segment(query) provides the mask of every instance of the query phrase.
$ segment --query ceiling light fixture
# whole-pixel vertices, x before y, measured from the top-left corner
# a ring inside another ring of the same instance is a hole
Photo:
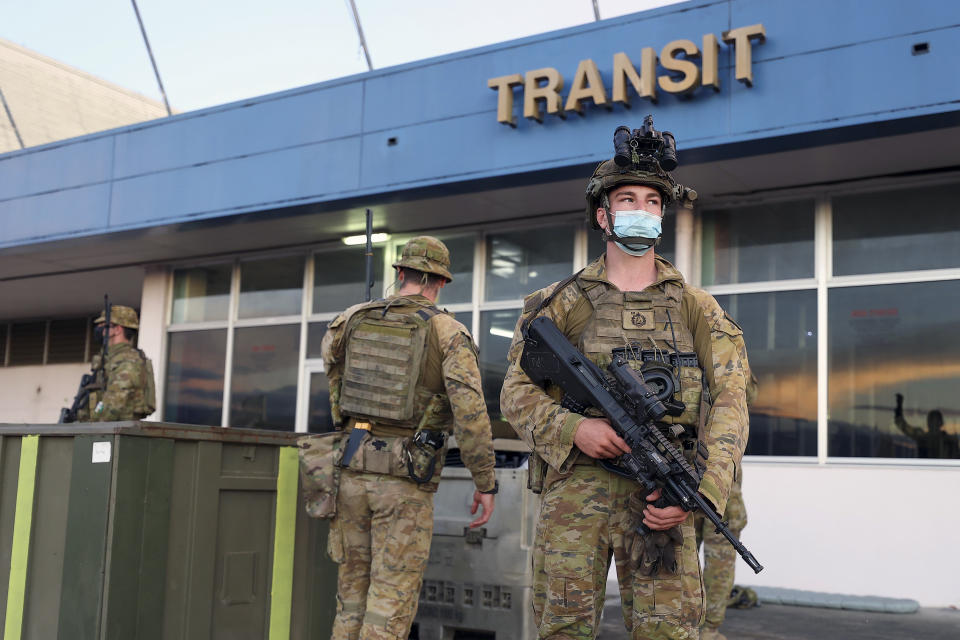
[[[366,240],[366,235],[345,236],[342,240],[344,244],[349,246],[365,244]],[[389,240],[391,236],[387,233],[374,233],[371,237],[373,243],[385,242]]]

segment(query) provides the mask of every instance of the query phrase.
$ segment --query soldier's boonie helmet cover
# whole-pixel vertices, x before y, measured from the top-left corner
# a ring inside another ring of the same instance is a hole
[[[442,241],[432,236],[419,236],[411,239],[404,245],[400,259],[393,263],[392,267],[404,267],[414,269],[421,272],[437,275],[445,278],[447,282],[451,282],[453,278],[449,270],[451,264],[449,251]]]
[[[139,329],[138,317],[136,311],[130,307],[121,305],[111,305],[111,324],[113,324],[137,330]],[[105,315],[102,311],[93,323],[96,324],[105,323]]]

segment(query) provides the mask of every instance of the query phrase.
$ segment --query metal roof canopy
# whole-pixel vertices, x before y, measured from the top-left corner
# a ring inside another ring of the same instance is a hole
[[[658,126],[677,133],[682,165],[677,177],[700,192],[703,205],[728,193],[748,194],[792,187],[955,167],[960,124],[956,83],[942,82],[960,54],[959,4],[921,12],[893,0],[882,0],[866,15],[855,0],[813,0],[802,5],[725,0],[686,3],[339,80],[0,156],[0,296],[15,278],[328,242],[363,229],[363,208],[374,207],[376,229],[401,233],[581,210],[586,179],[596,161],[610,155],[613,127],[653,112]],[[547,117],[542,124],[521,120],[516,130],[496,123],[496,95],[484,86],[485,78],[550,65],[570,75],[580,59],[591,57],[606,66],[616,50],[639,58],[639,46],[682,36],[692,37],[758,22],[766,24],[768,42],[754,48],[754,88],[734,82],[730,49],[721,50],[722,91],[701,90],[688,100],[666,95],[655,105],[637,100],[632,110],[588,107],[583,117]],[[929,45],[925,55],[911,55],[911,44],[922,40]],[[874,76],[898,78],[896,86]]]

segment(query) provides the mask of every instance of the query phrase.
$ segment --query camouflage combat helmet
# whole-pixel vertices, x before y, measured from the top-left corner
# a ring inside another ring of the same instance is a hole
[[[671,175],[659,167],[654,171],[646,171],[631,166],[619,167],[614,160],[610,159],[599,164],[593,173],[586,189],[586,216],[593,229],[600,229],[596,219],[596,209],[607,206],[603,197],[613,188],[629,184],[646,186],[656,189],[661,195],[663,208],[675,201],[694,201],[697,196],[696,192],[677,183]]]
[[[610,206],[606,196],[613,188],[625,185],[641,185],[656,189],[660,193],[663,209],[673,202],[692,203],[697,197],[697,192],[679,184],[661,163],[671,169],[677,166],[674,136],[668,132],[657,132],[653,127],[652,116],[648,115],[644,121],[643,129],[631,131],[627,127],[619,126],[614,138],[616,154],[615,158],[600,163],[593,172],[586,189],[586,214],[588,223],[595,229],[600,229],[596,216],[596,210]],[[633,145],[633,157],[629,157],[630,145]],[[670,147],[669,162],[665,146]],[[622,152],[618,144],[627,144]],[[637,134],[642,134],[638,144]],[[644,147],[641,153],[638,147]],[[630,134],[635,138],[630,140]]]
[[[140,329],[136,311],[130,307],[121,305],[111,305],[111,324],[117,325],[136,330]],[[105,315],[102,311],[99,316],[94,321],[95,325],[105,322]]]
[[[425,273],[434,274],[445,278],[447,282],[451,282],[453,278],[449,270],[451,263],[448,248],[438,239],[431,236],[419,236],[411,239],[404,245],[401,257],[398,261],[393,263],[392,267],[405,267]]]

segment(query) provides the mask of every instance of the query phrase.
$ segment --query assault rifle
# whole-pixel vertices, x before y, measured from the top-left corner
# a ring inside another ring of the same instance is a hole
[[[104,295],[104,310],[105,324],[102,339],[101,355],[99,366],[82,376],[78,389],[71,406],[62,408],[60,414],[58,423],[72,423],[77,421],[79,410],[89,405],[90,393],[95,390],[106,389],[106,380],[105,365],[108,353],[109,344],[109,336],[111,325],[111,306],[108,295]]]
[[[561,388],[565,394],[563,406],[580,414],[591,406],[601,411],[618,435],[626,441],[632,451],[613,460],[601,460],[603,468],[634,480],[650,491],[661,487],[662,495],[657,507],[676,505],[689,512],[699,509],[729,542],[756,574],[764,569],[749,551],[731,532],[716,510],[698,491],[701,476],[655,423],[667,415],[674,389],[672,374],[665,375],[654,370],[648,375],[643,376],[632,368],[623,356],[615,354],[608,368],[609,376],[570,343],[550,318],[541,316],[525,324],[522,330],[525,343],[520,362],[521,367],[534,383],[542,387],[551,383]],[[644,536],[651,532],[641,523],[637,531]]]

